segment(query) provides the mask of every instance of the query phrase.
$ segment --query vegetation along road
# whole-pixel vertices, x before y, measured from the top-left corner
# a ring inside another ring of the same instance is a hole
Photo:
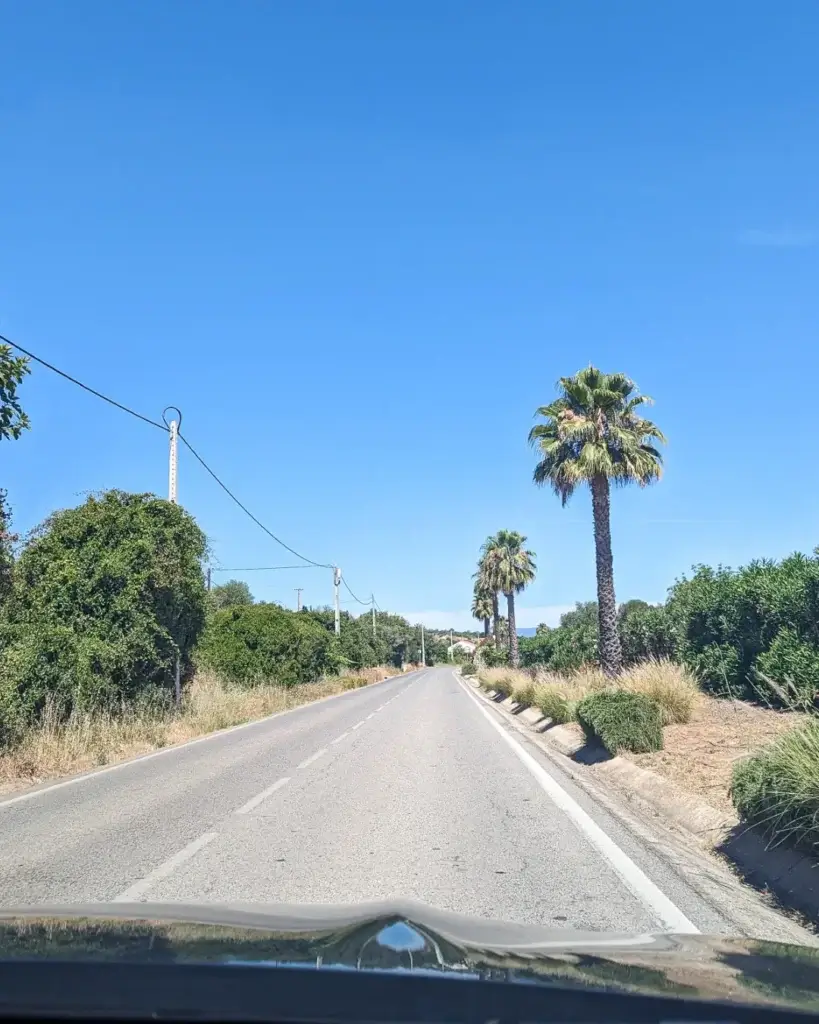
[[[711,904],[645,841],[582,791],[533,746],[523,740],[449,668],[443,666],[407,674],[227,732],[70,781],[19,794],[0,803],[0,900],[6,905],[92,901],[149,901],[356,902],[402,896],[473,915],[569,928],[638,933],[652,930],[736,932],[729,908]],[[781,918],[783,939],[795,927]]]

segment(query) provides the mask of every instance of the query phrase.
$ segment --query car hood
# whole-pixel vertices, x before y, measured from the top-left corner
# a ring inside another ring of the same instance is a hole
[[[386,901],[345,906],[279,905],[93,904],[10,909],[0,912],[0,959],[52,958],[108,961],[236,963],[332,970],[420,971],[517,982],[781,1005],[804,1009],[819,1009],[819,949],[773,942],[695,935],[589,933],[475,918],[436,909],[414,901]]]

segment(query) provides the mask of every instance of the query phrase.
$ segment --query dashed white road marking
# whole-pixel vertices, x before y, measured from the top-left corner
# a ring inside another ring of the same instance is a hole
[[[346,738],[349,734],[351,730],[347,730],[332,741],[331,740],[331,745],[337,744]]]
[[[368,720],[372,719],[375,715],[375,712],[374,712],[366,716],[365,721]]]
[[[304,768],[308,766],[320,758],[328,751],[326,747],[317,751],[299,764],[296,770]]]
[[[352,730],[356,730],[357,729],[365,724],[365,720],[363,720],[359,722],[352,726]]]
[[[134,902],[139,901],[149,888],[157,882],[167,877],[179,866],[193,857],[200,850],[218,836],[217,832],[211,832],[201,835],[145,876],[145,877],[131,886],[115,898],[115,902]]]
[[[246,814],[250,812],[268,797],[288,783],[290,780],[289,776],[280,779],[252,798],[246,803],[236,810],[235,814]]]
[[[520,743],[469,690],[464,682],[456,676],[456,678],[471,700],[517,756],[551,799],[574,823],[596,849],[611,865],[629,889],[650,908],[665,928],[676,934],[699,934],[699,930],[687,917],[648,877],[573,798],[562,788],[558,782]]]

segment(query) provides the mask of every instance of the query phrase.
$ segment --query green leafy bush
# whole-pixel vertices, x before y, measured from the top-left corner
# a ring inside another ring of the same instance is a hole
[[[66,715],[76,708],[85,709],[134,700],[144,689],[172,689],[177,652],[184,677],[190,673],[192,651],[205,623],[206,597],[201,562],[206,550],[206,539],[192,517],[179,507],[152,495],[111,491],[88,499],[82,506],[53,514],[33,532],[13,568],[13,578],[0,625],[0,718],[8,731],[42,711],[47,698]]]
[[[777,842],[784,842],[804,848],[815,854],[819,836],[819,722],[814,721],[785,734],[757,754],[735,765],[730,795],[740,816],[759,827]]]
[[[590,694],[579,702],[576,709],[577,719],[587,733],[595,735],[610,753],[614,754],[623,749],[638,753],[655,751],[663,749],[662,718],[660,709],[656,702],[643,694],[633,693],[621,690],[607,690]]]
[[[287,686],[313,681],[339,670],[341,663],[334,636],[310,616],[286,610],[274,604],[259,604],[228,608],[214,614],[209,620],[198,650],[198,660],[203,667],[236,684],[247,687],[263,683],[274,682]]]
[[[819,649],[801,639],[794,630],[786,627],[778,633],[768,650],[759,656],[755,666],[761,677],[760,682],[772,691],[778,703],[795,709],[810,710],[814,708],[819,687]]]
[[[462,664],[461,669],[462,675],[467,676],[475,676],[478,670],[476,665],[474,661],[470,660]]]

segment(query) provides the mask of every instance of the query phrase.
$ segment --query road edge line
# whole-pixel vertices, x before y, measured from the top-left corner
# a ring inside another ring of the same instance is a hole
[[[470,691],[462,679],[453,670],[453,676],[474,705],[500,735],[557,807],[564,812],[617,873],[629,890],[643,902],[673,934],[700,934],[700,930],[659,888],[648,876],[605,832],[559,783],[477,699]]]

